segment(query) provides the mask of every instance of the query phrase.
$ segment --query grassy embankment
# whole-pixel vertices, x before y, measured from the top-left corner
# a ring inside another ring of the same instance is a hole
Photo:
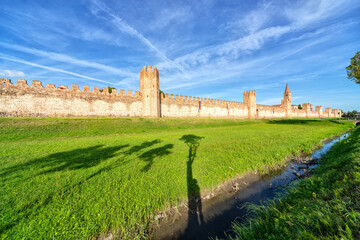
[[[157,211],[186,200],[187,194],[186,172],[189,148],[181,139],[190,134],[203,138],[198,149],[192,170],[202,192],[246,172],[255,171],[265,172],[269,169],[278,167],[289,154],[297,154],[301,151],[308,152],[320,143],[322,139],[344,132],[351,127],[351,123],[330,121],[246,120],[192,119],[172,119],[110,118],[106,119],[26,118],[0,118],[0,238],[17,239],[86,239],[110,232],[125,238],[140,238],[146,235],[150,218]]]
[[[323,158],[320,165],[316,170],[314,175],[299,182],[297,186],[289,190],[289,194],[282,199],[273,201],[270,206],[250,206],[257,215],[247,225],[235,225],[234,230],[237,233],[238,239],[360,239],[360,127],[354,130],[349,138],[338,143]]]

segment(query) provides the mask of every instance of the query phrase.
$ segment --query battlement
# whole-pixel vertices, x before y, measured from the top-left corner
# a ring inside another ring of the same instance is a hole
[[[256,91],[254,90],[248,90],[250,91],[245,91],[243,94],[244,97],[255,96],[256,98]]]
[[[64,94],[74,95],[74,94],[82,96],[103,97],[127,97],[136,98],[140,99],[141,95],[139,91],[135,91],[135,95],[130,89],[125,95],[125,90],[121,89],[119,94],[116,89],[112,89],[110,94],[108,87],[101,90],[97,87],[93,87],[93,91],[90,91],[90,87],[85,85],[82,90],[79,89],[79,85],[73,84],[71,89],[64,85],[60,84],[59,87],[56,87],[55,84],[48,84],[43,88],[42,82],[37,80],[33,80],[30,86],[25,79],[17,79],[16,84],[12,84],[11,80],[6,78],[0,78],[0,88],[5,89],[19,90],[25,93],[37,93],[35,92],[53,94],[59,93]]]
[[[158,80],[159,76],[159,72],[157,68],[155,66],[154,68],[151,66],[145,66],[141,69],[140,74],[140,79],[144,78],[143,77],[143,76],[147,76],[151,78],[151,79],[155,79],[157,78]]]
[[[316,111],[317,112],[322,112],[323,107],[321,106],[317,106],[315,107]]]
[[[199,100],[201,103],[201,105],[206,106],[216,106],[227,107],[227,106],[231,107],[242,106],[243,103],[239,102],[224,100],[196,97],[186,96],[173,94],[165,93],[166,94],[161,94],[161,102],[163,103],[167,103],[188,104],[199,104]]]
[[[86,85],[82,87],[73,83],[71,86],[50,84],[43,85],[41,81],[35,80],[29,85],[25,79],[18,79],[14,85],[9,78],[0,78],[0,116],[118,116],[167,117],[205,117],[228,118],[266,118],[283,117],[287,118],[296,117],[338,117],[342,110],[327,108],[324,114],[321,106],[316,106],[316,111],[313,111],[313,105],[309,103],[303,103],[303,110],[293,108],[291,104],[291,93],[287,84],[281,105],[256,105],[256,90],[243,91],[243,102],[225,100],[165,93],[160,95],[159,78],[159,72],[156,67],[144,66],[140,72],[140,91],[122,90],[94,87],[90,91],[90,87]]]

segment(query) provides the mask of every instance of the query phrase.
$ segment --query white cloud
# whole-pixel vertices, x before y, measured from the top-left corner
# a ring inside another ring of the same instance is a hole
[[[181,7],[183,8],[176,7],[178,8],[170,8],[162,9],[158,16],[153,22],[151,25],[154,28],[159,29],[164,28],[170,24],[171,23],[178,23],[176,24],[182,23],[189,20],[192,16],[191,11],[190,9],[186,7]]]
[[[100,10],[104,12],[112,18],[112,21],[115,26],[121,31],[131,35],[137,38],[138,39],[156,53],[167,62],[175,67],[184,73],[184,69],[178,64],[177,64],[169,59],[165,54],[156,47],[146,38],[139,32],[120,17],[109,8],[103,3],[96,0],[93,0],[93,2]]]
[[[166,89],[176,89],[180,87],[194,86],[219,81],[220,78],[225,82],[227,77],[234,76],[241,77],[243,71],[250,73],[251,69],[245,69],[254,67],[257,72],[262,71],[257,66],[261,66],[261,69],[269,69],[273,65],[278,62],[300,53],[308,48],[324,42],[329,41],[334,32],[342,29],[341,24],[337,23],[330,27],[323,25],[316,31],[312,30],[314,25],[321,21],[339,14],[336,10],[337,6],[341,12],[350,4],[348,0],[340,1],[339,2],[329,1],[321,1],[317,4],[310,1],[302,5],[291,4],[283,6],[275,5],[277,2],[259,4],[257,8],[237,21],[227,25],[239,29],[243,24],[246,28],[247,35],[241,37],[227,42],[198,49],[192,52],[176,58],[174,62],[184,67],[189,77],[183,76],[178,73],[173,73],[174,66],[166,62],[161,62],[156,65],[166,75],[165,79]],[[279,39],[287,34],[292,37],[283,44],[288,46],[276,54],[271,56],[260,58],[256,61],[244,62],[239,61],[240,57],[247,56],[256,51],[262,49],[267,42]],[[269,21],[273,19],[276,13],[282,15],[277,17],[286,25],[269,26]],[[222,72],[219,79],[219,69]],[[256,62],[260,63],[260,65],[252,64]],[[195,82],[192,79],[201,79]],[[289,44],[295,42],[300,44]],[[300,37],[297,33],[301,33]]]
[[[23,78],[25,77],[25,73],[21,72],[22,71],[10,70],[0,70],[0,76],[7,77],[18,77]]]
[[[273,15],[277,14],[277,9],[272,2],[262,2],[257,5],[257,8],[253,10],[240,19],[229,22],[226,26],[225,29],[229,29],[233,31],[235,33],[240,31],[241,32],[243,31],[249,34],[255,33],[266,25],[268,25]]]
[[[0,46],[11,49],[27,53],[38,56],[45,57],[50,59],[75,65],[97,69],[110,73],[115,74],[121,76],[132,77],[135,75],[131,72],[130,72],[110,66],[84,60],[77,59],[67,55],[51,52],[44,51],[32,48],[29,48],[17,45],[0,42]]]
[[[34,63],[30,62],[10,56],[2,54],[0,54],[0,58],[2,59],[20,63],[36,67],[52,71],[57,72],[65,73],[66,74],[81,78],[82,79],[92,80],[95,81],[108,84],[113,84],[113,83],[101,80],[102,79],[99,79],[84,75],[69,71],[53,67],[51,67]]]
[[[330,16],[340,14],[344,11],[347,11],[352,5],[352,0],[321,0],[319,1],[305,1],[307,2],[299,1],[297,4],[291,1],[290,6],[286,7],[284,10],[286,17],[293,22],[293,24],[300,28],[301,28],[315,22],[323,20]]]

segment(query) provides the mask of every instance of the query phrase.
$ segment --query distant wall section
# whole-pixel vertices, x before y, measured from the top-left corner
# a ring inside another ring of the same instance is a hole
[[[84,86],[83,90],[79,90],[79,85],[72,85],[71,90],[61,84],[57,89],[54,85],[49,84],[44,88],[40,81],[34,81],[30,87],[25,80],[19,78],[14,86],[9,79],[0,79],[0,116],[52,116],[67,117],[71,116],[78,117],[107,116],[124,116],[133,117],[142,115],[142,103],[140,93],[129,91],[126,95],[124,90],[120,90],[120,94],[114,88],[110,94],[106,87],[101,91],[96,86],[92,92],[88,86]]]
[[[84,86],[81,91],[78,85],[72,85],[71,90],[63,85],[56,87],[52,84],[47,84],[44,88],[40,81],[33,80],[30,87],[25,79],[18,79],[15,85],[10,79],[0,78],[0,116],[48,116],[71,117],[94,117],[98,116],[121,117],[199,117],[222,118],[315,118],[341,117],[341,110],[328,108],[324,112],[322,106],[313,107],[310,103],[303,103],[303,109],[298,109],[298,105],[291,105],[291,93],[287,83],[281,104],[272,106],[256,104],[256,92],[252,90],[243,93],[243,102],[230,101],[170,94],[161,94],[159,87],[159,72],[154,66],[143,67],[140,73],[140,92],[120,90],[105,88],[101,90],[95,86],[91,92],[89,86]]]

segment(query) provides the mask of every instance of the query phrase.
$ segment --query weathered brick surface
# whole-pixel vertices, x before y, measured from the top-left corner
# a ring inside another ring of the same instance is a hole
[[[57,86],[48,83],[44,88],[40,81],[34,80],[30,86],[25,79],[18,79],[16,84],[12,84],[11,79],[0,78],[0,116],[32,116],[89,117],[100,116],[133,117],[137,116],[152,117],[200,117],[223,118],[290,118],[339,117],[341,110],[328,108],[323,113],[322,106],[316,106],[315,112],[311,103],[303,103],[303,110],[291,105],[291,93],[287,84],[284,93],[284,98],[279,105],[272,106],[256,104],[256,92],[252,90],[243,93],[243,102],[238,102],[171,94],[167,93],[163,95],[159,93],[159,73],[157,69],[150,66],[142,69],[140,73],[140,92],[129,90],[126,95],[125,91],[113,89],[110,94],[107,88],[100,90],[96,86],[92,92],[88,86],[83,86],[83,90],[80,90],[78,85],[72,85],[71,89],[63,85]]]

